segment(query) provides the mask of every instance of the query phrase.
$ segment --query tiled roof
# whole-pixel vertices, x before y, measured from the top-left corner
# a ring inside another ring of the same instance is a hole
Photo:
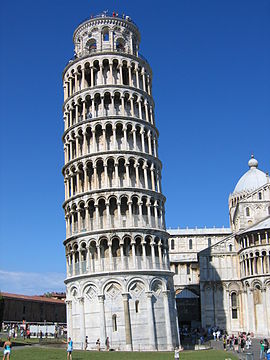
[[[14,294],[10,293],[1,292],[1,296],[4,298],[12,299],[17,300],[33,301],[50,303],[65,304],[65,302],[64,301],[59,299],[55,299],[43,296],[35,296],[37,295],[31,296],[18,294]]]

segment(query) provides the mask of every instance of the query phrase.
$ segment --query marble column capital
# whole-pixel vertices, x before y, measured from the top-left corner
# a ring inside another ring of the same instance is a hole
[[[98,297],[99,302],[104,302],[105,298],[105,295],[104,294],[100,294],[96,297]]]

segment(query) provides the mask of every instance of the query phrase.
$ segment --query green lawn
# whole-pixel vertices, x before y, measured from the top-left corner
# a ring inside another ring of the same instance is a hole
[[[87,359],[94,360],[134,360],[174,360],[174,354],[169,352],[112,352],[74,351],[72,358],[74,360],[83,360]],[[66,359],[66,351],[62,349],[40,348],[32,347],[28,347],[23,349],[13,350],[11,358],[13,360],[59,360]],[[229,353],[213,350],[205,350],[203,351],[189,351],[180,353],[180,360],[198,360],[202,359],[213,360],[223,360],[227,359],[236,360],[237,358]]]

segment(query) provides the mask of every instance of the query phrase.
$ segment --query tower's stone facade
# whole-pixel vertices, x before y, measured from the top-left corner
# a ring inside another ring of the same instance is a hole
[[[73,339],[75,348],[81,348],[87,335],[90,350],[99,338],[103,348],[108,336],[112,348],[127,350],[168,350],[178,344],[178,334],[172,273],[169,266],[168,251],[168,235],[165,229],[164,212],[165,199],[161,191],[161,164],[157,152],[158,131],[154,119],[154,103],[151,91],[152,72],[148,62],[138,54],[140,35],[138,29],[131,20],[105,16],[86,20],[74,32],[75,57],[66,67],[63,74],[64,92],[64,120],[65,126],[63,138],[65,154],[63,173],[65,181],[65,198],[66,238],[64,242],[67,262],[67,312],[68,334]]]

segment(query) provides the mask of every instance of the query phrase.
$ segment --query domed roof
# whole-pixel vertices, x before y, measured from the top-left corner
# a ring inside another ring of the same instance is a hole
[[[267,183],[267,175],[262,171],[258,169],[257,170],[258,165],[258,161],[256,159],[255,160],[253,155],[252,155],[250,160],[249,160],[248,164],[250,168],[239,180],[235,188],[233,193],[238,193],[244,191],[250,191],[255,190],[263,185]]]

